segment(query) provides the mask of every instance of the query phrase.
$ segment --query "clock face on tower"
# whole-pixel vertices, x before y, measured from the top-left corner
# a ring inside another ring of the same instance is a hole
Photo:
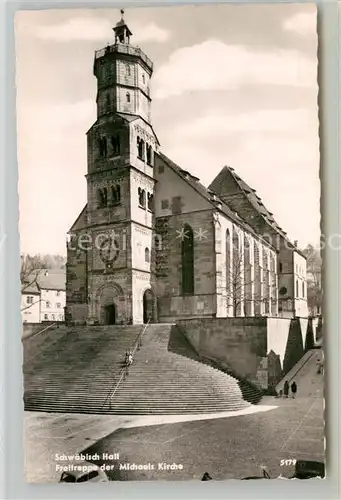
[[[116,261],[118,257],[119,253],[119,245],[117,240],[113,239],[109,236],[101,243],[100,248],[100,257],[103,262],[107,265],[109,264],[109,265]]]

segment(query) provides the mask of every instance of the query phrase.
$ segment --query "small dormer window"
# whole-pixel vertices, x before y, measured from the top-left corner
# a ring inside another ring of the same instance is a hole
[[[126,99],[129,104],[130,102],[130,94],[128,91],[126,94]]]

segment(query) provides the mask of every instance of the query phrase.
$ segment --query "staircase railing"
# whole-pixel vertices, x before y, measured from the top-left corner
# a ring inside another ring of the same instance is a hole
[[[49,325],[41,330],[39,330],[36,332],[30,334],[22,335],[22,340],[27,340],[25,339],[30,338],[35,337],[49,329],[56,326],[57,325],[58,327],[58,322],[57,324],[56,322]]]
[[[287,380],[289,384],[298,374],[308,362],[313,357],[315,353],[313,349],[312,349],[308,351],[302,357],[294,366],[281,380],[276,386],[276,391],[283,389],[284,384],[286,379]]]
[[[101,409],[103,409],[109,400],[109,409],[111,409],[111,402],[115,395],[122,381],[126,377],[127,373],[127,367],[125,366],[120,370],[119,375],[120,375],[118,381],[112,385],[104,402]],[[142,345],[142,338],[151,320],[147,320],[149,321],[144,325],[143,326],[141,331],[135,341],[133,345],[133,348],[131,352],[133,356],[137,350],[139,350]]]

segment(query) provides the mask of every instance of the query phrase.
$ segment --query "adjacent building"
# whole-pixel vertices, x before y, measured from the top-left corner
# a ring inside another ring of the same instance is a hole
[[[208,189],[203,186],[199,179],[177,165],[161,152],[159,141],[151,122],[150,82],[154,65],[140,48],[130,45],[131,32],[122,18],[114,29],[115,43],[95,53],[93,70],[97,81],[97,120],[87,133],[88,163],[87,176],[87,203],[71,228],[67,253],[66,320],[73,324],[116,324],[175,321],[181,318],[251,316],[307,316],[306,283],[306,260],[295,244],[290,241],[256,194],[231,168],[224,167]]]
[[[22,319],[24,323],[57,322],[64,322],[64,312],[66,301],[65,270],[57,270],[43,270],[35,272],[32,276],[28,277],[26,283],[22,285],[21,308]]]

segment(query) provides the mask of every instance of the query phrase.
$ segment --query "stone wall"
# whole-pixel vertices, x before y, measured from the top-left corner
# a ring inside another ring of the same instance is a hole
[[[225,364],[228,368],[240,378],[248,380],[263,389],[274,388],[281,379],[301,358],[307,349],[314,347],[307,340],[313,336],[312,324],[311,320],[259,317],[251,317],[249,318],[208,318],[185,320],[179,320],[177,324],[193,347],[200,356],[206,357]]]
[[[178,325],[194,348],[200,356],[207,357],[223,363],[233,372],[239,377],[250,381],[259,387],[267,388],[267,382],[264,378],[264,364],[267,354],[267,318],[211,318],[206,319],[180,320]]]
[[[88,257],[87,252],[81,244],[79,244],[79,239],[84,234],[83,230],[73,234],[72,239],[68,245],[67,254],[66,277],[66,296],[65,321],[67,323],[80,324],[86,324],[87,308],[87,295],[88,291],[87,280],[87,261]]]

